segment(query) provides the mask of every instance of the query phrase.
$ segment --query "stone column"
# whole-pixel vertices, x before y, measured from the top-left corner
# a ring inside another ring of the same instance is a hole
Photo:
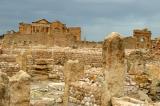
[[[34,33],[38,32],[37,31],[37,27],[35,26],[34,26],[34,31],[35,29]]]
[[[31,24],[31,35],[33,32],[33,26]]]
[[[72,60],[70,60],[66,62],[64,66],[64,70],[65,82],[65,86],[63,98],[63,104],[64,102],[63,106],[69,106],[69,87],[72,81],[73,82],[77,80],[83,75],[84,71],[84,65],[80,64],[78,60],[73,60],[75,61]]]
[[[38,28],[40,27],[36,26],[36,33],[37,33],[39,29]]]
[[[35,27],[33,25],[32,27],[32,33],[36,32],[35,31]]]
[[[17,74],[9,79],[10,80],[9,84],[9,88],[10,102],[10,106],[29,106],[30,104],[30,77],[27,73],[23,71],[19,71]]]
[[[31,31],[33,34],[33,26],[31,24]]]
[[[40,32],[40,27],[38,26],[37,25],[38,33]]]
[[[104,73],[105,79],[103,84],[102,101],[101,100],[102,106],[110,106],[111,104],[111,97],[119,97],[124,95],[124,86],[125,72],[124,59],[125,53],[123,44],[123,40],[121,36],[117,33],[116,32],[112,32],[110,35],[105,38],[103,45],[103,57]]]
[[[36,31],[36,26],[34,26],[34,34]]]
[[[41,32],[41,26],[39,26],[39,32]]]
[[[47,27],[46,29],[47,35],[49,32],[49,27]]]

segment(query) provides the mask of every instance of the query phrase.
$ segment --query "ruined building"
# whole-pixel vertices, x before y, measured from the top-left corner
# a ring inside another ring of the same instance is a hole
[[[24,22],[20,23],[19,24],[19,33],[22,34],[35,34],[39,33],[50,34],[54,34],[55,32],[59,32],[68,33],[72,34],[75,40],[79,41],[80,39],[81,31],[80,27],[68,27],[67,29],[67,26],[61,22],[60,21],[50,22],[45,19],[43,19],[33,22],[31,23],[33,24],[22,23]]]
[[[136,48],[151,48],[152,47],[151,40],[151,31],[148,31],[148,29],[139,30],[137,29],[133,31],[133,37],[135,38],[136,44]]]
[[[32,24],[24,23],[19,23],[19,30],[18,32],[12,31],[9,32],[5,35],[4,40],[4,46],[15,45],[29,45],[34,44],[34,45],[38,44],[47,45],[67,46],[71,45],[72,44],[76,41],[80,41],[81,39],[81,28],[79,27],[67,27],[66,25],[59,21],[50,22],[45,19],[42,19],[37,21],[30,23]]]
[[[160,40],[155,41],[154,47],[151,38],[151,31],[146,29],[138,30],[133,30],[133,36],[125,37],[118,33],[114,32],[106,36],[106,38],[97,46],[97,42],[81,41],[81,29],[76,27],[68,27],[59,21],[51,22],[44,19],[37,21],[30,24],[20,23],[18,32],[10,31],[1,38],[0,39],[2,46],[0,49],[0,106],[160,106]]]
[[[148,48],[148,49],[152,47],[152,45],[151,34],[152,34],[150,30],[149,32],[149,30],[145,28],[146,29],[137,29],[133,30],[133,35],[128,37],[125,37],[124,40],[124,45],[126,49],[139,49],[139,48],[143,49]]]
[[[36,46],[40,45],[51,46],[72,47],[77,47],[84,48],[82,47],[97,48],[102,48],[102,43],[104,42],[93,42],[84,40],[81,40],[81,28],[79,27],[67,27],[66,25],[59,21],[50,22],[45,19],[42,19],[37,21],[30,23],[32,24],[24,23],[19,23],[19,31],[17,32],[13,31],[15,30],[7,31],[7,34],[3,34],[5,35],[0,39],[0,43],[1,43],[3,47],[15,47],[34,46],[32,45]],[[133,30],[133,35],[129,36],[124,38],[124,45],[125,49],[140,49],[138,48],[144,49],[148,49],[152,47],[153,43],[151,39],[151,31],[145,28],[146,29],[137,29]]]

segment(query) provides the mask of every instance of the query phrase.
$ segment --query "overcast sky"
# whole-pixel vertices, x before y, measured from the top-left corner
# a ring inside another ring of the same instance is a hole
[[[160,33],[160,0],[0,0],[0,35],[11,29],[18,30],[18,23],[23,22],[30,23],[39,19],[44,18],[50,21],[59,20],[68,25],[69,26],[80,26],[82,29],[82,39],[86,38],[88,40],[101,41],[108,34],[112,32],[118,32],[125,36],[131,36],[133,29],[142,28],[149,28],[152,32],[153,37],[157,37]]]

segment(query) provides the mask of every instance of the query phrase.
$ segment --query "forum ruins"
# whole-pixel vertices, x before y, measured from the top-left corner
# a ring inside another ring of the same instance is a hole
[[[94,42],[83,40],[81,38],[81,27],[69,27],[59,21],[50,22],[45,19],[41,19],[30,24],[26,23],[19,23],[19,29],[17,32],[12,30],[0,37],[0,106],[160,106],[160,39],[151,39],[152,32],[147,29],[137,29],[133,30],[133,35],[125,37],[115,31],[105,37],[103,41],[99,42]]]
[[[86,41],[81,40],[81,28],[79,27],[67,27],[66,25],[59,21],[50,22],[45,19],[42,19],[37,21],[30,23],[32,24],[24,23],[19,23],[19,31],[17,32],[13,31],[15,30],[7,31],[7,33],[2,36],[4,36],[2,46],[7,47],[14,46],[18,47],[22,46],[41,45],[53,46],[68,47],[82,47],[97,48],[97,47],[101,48],[103,42],[94,42]],[[153,43],[151,39],[151,31],[145,28],[146,29],[139,30],[141,29],[137,29],[133,31],[133,36],[125,37],[124,40],[124,44],[126,49],[146,48],[151,48]]]

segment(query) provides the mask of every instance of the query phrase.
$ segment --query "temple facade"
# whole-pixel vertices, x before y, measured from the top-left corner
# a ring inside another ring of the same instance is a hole
[[[48,34],[52,34],[60,32],[63,33],[68,33],[72,34],[74,38],[76,41],[80,41],[81,37],[81,28],[79,27],[67,27],[66,25],[59,21],[50,22],[45,19],[42,19],[37,21],[30,23],[32,24],[25,23],[21,22],[23,23],[19,23],[19,33],[22,34],[36,34],[41,33]]]
[[[17,32],[13,31],[9,31],[4,35],[3,44],[6,47],[10,47],[11,45],[18,46],[36,45],[40,45],[57,46],[64,46],[62,47],[70,46],[74,46],[75,44],[75,42],[81,42],[81,28],[79,27],[67,27],[66,25],[59,21],[50,22],[45,19],[43,19],[30,23],[19,23],[19,29]]]

